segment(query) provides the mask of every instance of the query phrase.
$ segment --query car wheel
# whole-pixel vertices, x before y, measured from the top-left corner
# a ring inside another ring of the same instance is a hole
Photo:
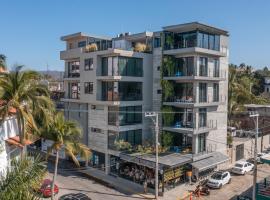
[[[246,173],[246,171],[244,171],[243,175],[247,174]]]
[[[228,182],[229,185],[231,182],[231,177]]]
[[[218,188],[221,189],[223,185],[221,183]]]

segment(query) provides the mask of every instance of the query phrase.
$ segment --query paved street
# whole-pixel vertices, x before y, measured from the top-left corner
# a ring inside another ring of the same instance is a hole
[[[108,200],[106,199],[113,200],[134,200],[145,199],[144,197],[137,195],[120,192],[112,188],[107,187],[100,184],[88,178],[84,177],[80,173],[72,171],[67,171],[59,170],[59,172],[57,178],[56,183],[59,187],[59,194],[56,196],[59,197],[64,194],[73,193],[80,193],[78,192],[84,193],[88,196],[94,200]],[[49,169],[50,173],[48,175],[49,178],[52,179],[52,168],[50,163],[49,165]]]
[[[142,195],[136,194],[126,193],[126,190],[122,191],[121,192],[113,188],[107,187],[88,178],[84,176],[78,172],[72,171],[66,171],[60,170],[57,179],[57,184],[60,189],[60,193],[56,196],[59,197],[64,194],[71,193],[76,193],[80,192],[84,193],[90,197],[94,200],[107,200],[105,199],[114,200],[123,200],[146,199]],[[212,200],[216,200],[214,199],[223,200],[235,200],[237,195],[242,194],[246,194],[251,195],[252,177],[253,179],[252,172],[244,176],[238,175],[232,175],[232,179],[231,183],[224,186],[220,189],[211,189],[211,195],[207,197],[202,197],[199,199]],[[194,189],[191,187],[186,185],[182,185],[164,194],[166,196],[159,198],[166,200],[174,200],[179,199],[187,190]],[[258,170],[258,180],[262,180],[265,176],[269,175],[270,169],[269,165],[263,164],[265,165],[259,165]],[[50,173],[48,175],[51,179],[52,175],[51,165],[49,165],[49,169]],[[192,199],[198,199],[197,197]]]

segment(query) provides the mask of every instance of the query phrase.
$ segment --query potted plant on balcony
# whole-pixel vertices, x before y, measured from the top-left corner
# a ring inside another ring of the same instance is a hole
[[[114,144],[117,150],[121,151],[126,150],[131,151],[132,146],[131,145],[130,143],[125,141],[121,139],[122,140],[115,140]]]
[[[144,44],[139,42],[135,44],[134,51],[139,52],[144,52],[148,49],[147,48],[146,44]]]
[[[85,48],[85,52],[93,52],[98,50],[97,44],[95,43],[94,43],[87,45]]]

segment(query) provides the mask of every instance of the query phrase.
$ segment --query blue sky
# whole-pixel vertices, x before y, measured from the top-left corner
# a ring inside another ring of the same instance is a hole
[[[47,62],[50,69],[63,70],[64,63],[59,59],[59,51],[64,49],[64,43],[60,41],[60,36],[67,34],[81,31],[88,33],[113,36],[121,32],[130,32],[135,33],[147,30],[152,31],[160,30],[162,26],[197,21],[228,30],[230,33],[230,62],[237,64],[244,63],[258,67],[270,66],[270,0],[259,0],[255,1],[247,0],[131,0],[92,0],[94,1],[86,0],[38,0],[2,0],[0,6],[0,17],[1,21],[0,36],[0,53],[5,54],[8,58],[8,64],[10,67],[16,64],[23,64],[29,68],[40,70],[45,70]]]

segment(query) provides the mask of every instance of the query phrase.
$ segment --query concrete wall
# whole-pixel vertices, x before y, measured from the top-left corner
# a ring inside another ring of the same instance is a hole
[[[242,159],[248,159],[254,157],[255,138],[239,138],[235,137],[233,140],[232,149],[231,147],[228,151],[228,154],[231,160],[232,165],[236,160],[236,147],[239,145],[244,144],[244,158]],[[262,141],[262,137],[258,137],[257,146],[257,152],[261,152],[265,150],[270,147],[270,134],[263,136],[263,140]],[[263,148],[261,148],[261,143],[262,145]]]

